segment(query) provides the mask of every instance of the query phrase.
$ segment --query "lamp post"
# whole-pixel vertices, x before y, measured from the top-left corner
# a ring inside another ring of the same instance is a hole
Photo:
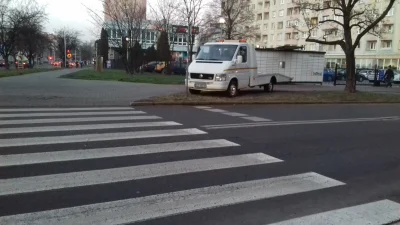
[[[225,19],[222,17],[220,17],[218,23],[220,27],[220,32],[221,30],[220,35],[220,39],[223,39],[223,28],[222,30],[224,23],[225,25]]]
[[[129,60],[128,62],[129,56],[129,44],[130,38],[128,37],[126,37],[125,41],[126,39],[126,43],[127,49],[126,53],[127,63],[129,67]]]

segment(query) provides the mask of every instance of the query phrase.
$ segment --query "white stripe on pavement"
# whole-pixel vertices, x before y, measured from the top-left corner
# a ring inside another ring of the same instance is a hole
[[[158,122],[148,122],[126,123],[120,123],[100,124],[78,125],[67,125],[57,126],[35,127],[28,127],[8,128],[4,128],[0,129],[0,134],[16,134],[23,133],[46,132],[50,132],[69,131],[92,130],[108,129],[129,128],[151,127],[172,126],[177,126],[182,124],[172,121],[160,121]]]
[[[302,174],[273,178],[213,186],[162,194],[130,199],[101,203],[68,208],[1,217],[0,218],[0,224],[8,225],[37,224],[56,224],[61,225],[72,224],[76,225],[83,224],[94,224],[98,225],[119,224],[124,224],[191,212],[201,210],[225,206],[252,201],[305,192],[344,185],[343,183],[312,172]]]
[[[83,108],[8,108],[6,109],[0,108],[0,112],[28,112],[55,111],[98,111],[105,110],[103,111],[112,110],[131,110],[134,108],[128,107],[87,107]]]
[[[4,139],[0,139],[0,147],[27,146],[33,145],[56,144],[84,142],[104,141],[111,140],[134,139],[143,138],[160,137],[164,137],[185,135],[189,135],[206,134],[206,132],[200,130],[195,128],[188,129],[181,129],[159,130],[142,131],[126,132],[110,133],[88,134],[76,135],[60,136],[40,137],[20,138]]]
[[[0,155],[0,167],[11,166],[35,164],[66,161],[90,159],[113,157],[137,155],[168,152],[181,151],[186,151],[203,149],[218,148],[240,146],[240,145],[224,139],[216,139],[214,140],[206,140],[194,141],[180,142],[156,144],[119,147],[93,149],[79,150],[72,150],[52,152],[35,153],[27,154],[22,154]]]
[[[207,109],[208,108],[204,109],[204,110],[212,112],[222,113],[227,112],[226,110],[218,109],[213,109],[215,108]]]
[[[362,118],[340,119],[317,120],[294,121],[285,121],[267,122],[245,123],[227,124],[211,125],[207,125],[201,126],[207,129],[216,129],[239,128],[257,127],[264,126],[273,126],[296,125],[319,124],[341,123],[360,122],[384,121],[399,120],[400,120],[400,116],[396,116],[392,117],[384,117],[366,118]]]
[[[128,111],[114,111],[94,112],[64,112],[44,113],[24,113],[4,114],[0,114],[0,118],[4,118],[23,117],[41,117],[62,116],[84,116],[105,115],[120,115],[141,114],[145,114],[145,112],[141,111],[132,111],[126,110]]]
[[[280,162],[283,161],[259,152],[252,154],[247,154],[221,157],[207,158],[161,163],[143,165],[127,167],[70,173],[17,178],[7,179],[0,180],[0,196],[17,194],[41,191],[84,186],[111,183],[157,177],[206,171],[264,164]]]
[[[242,113],[232,112],[224,112],[226,113],[222,113],[222,114],[235,117],[244,117],[249,115],[247,115]]]
[[[390,223],[395,221],[400,220],[400,204],[389,200],[382,200],[374,202],[335,210],[334,210],[302,217],[280,222],[271,224],[269,225],[314,225],[329,224],[352,225],[381,225]]]
[[[263,122],[272,121],[269,119],[267,119],[259,117],[251,116],[247,116],[249,117],[242,117],[242,119],[244,119],[256,122]]]
[[[38,124],[43,123],[41,124],[48,123],[64,123],[83,122],[87,122],[108,121],[114,121],[133,120],[137,120],[158,119],[162,119],[161,117],[157,116],[120,116],[114,117],[107,116],[103,117],[90,117],[68,118],[62,118],[40,119],[32,119],[10,120],[0,120],[0,125],[11,125],[16,124],[14,125],[25,124]]]

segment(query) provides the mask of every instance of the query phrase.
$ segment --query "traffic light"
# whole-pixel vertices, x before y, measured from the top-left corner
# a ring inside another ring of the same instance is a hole
[[[67,53],[70,53],[70,51],[71,50],[67,49]]]

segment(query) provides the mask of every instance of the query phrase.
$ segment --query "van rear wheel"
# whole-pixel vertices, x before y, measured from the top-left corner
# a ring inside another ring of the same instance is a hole
[[[273,92],[274,88],[274,85],[271,81],[271,83],[264,85],[264,91],[267,92]]]

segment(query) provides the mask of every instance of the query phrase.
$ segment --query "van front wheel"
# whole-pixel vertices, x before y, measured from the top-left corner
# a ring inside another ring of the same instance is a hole
[[[195,94],[199,94],[202,92],[199,90],[189,89],[190,94],[197,95]]]
[[[228,93],[229,97],[234,97],[238,95],[238,86],[236,81],[234,80],[232,80],[229,85],[228,88]]]

